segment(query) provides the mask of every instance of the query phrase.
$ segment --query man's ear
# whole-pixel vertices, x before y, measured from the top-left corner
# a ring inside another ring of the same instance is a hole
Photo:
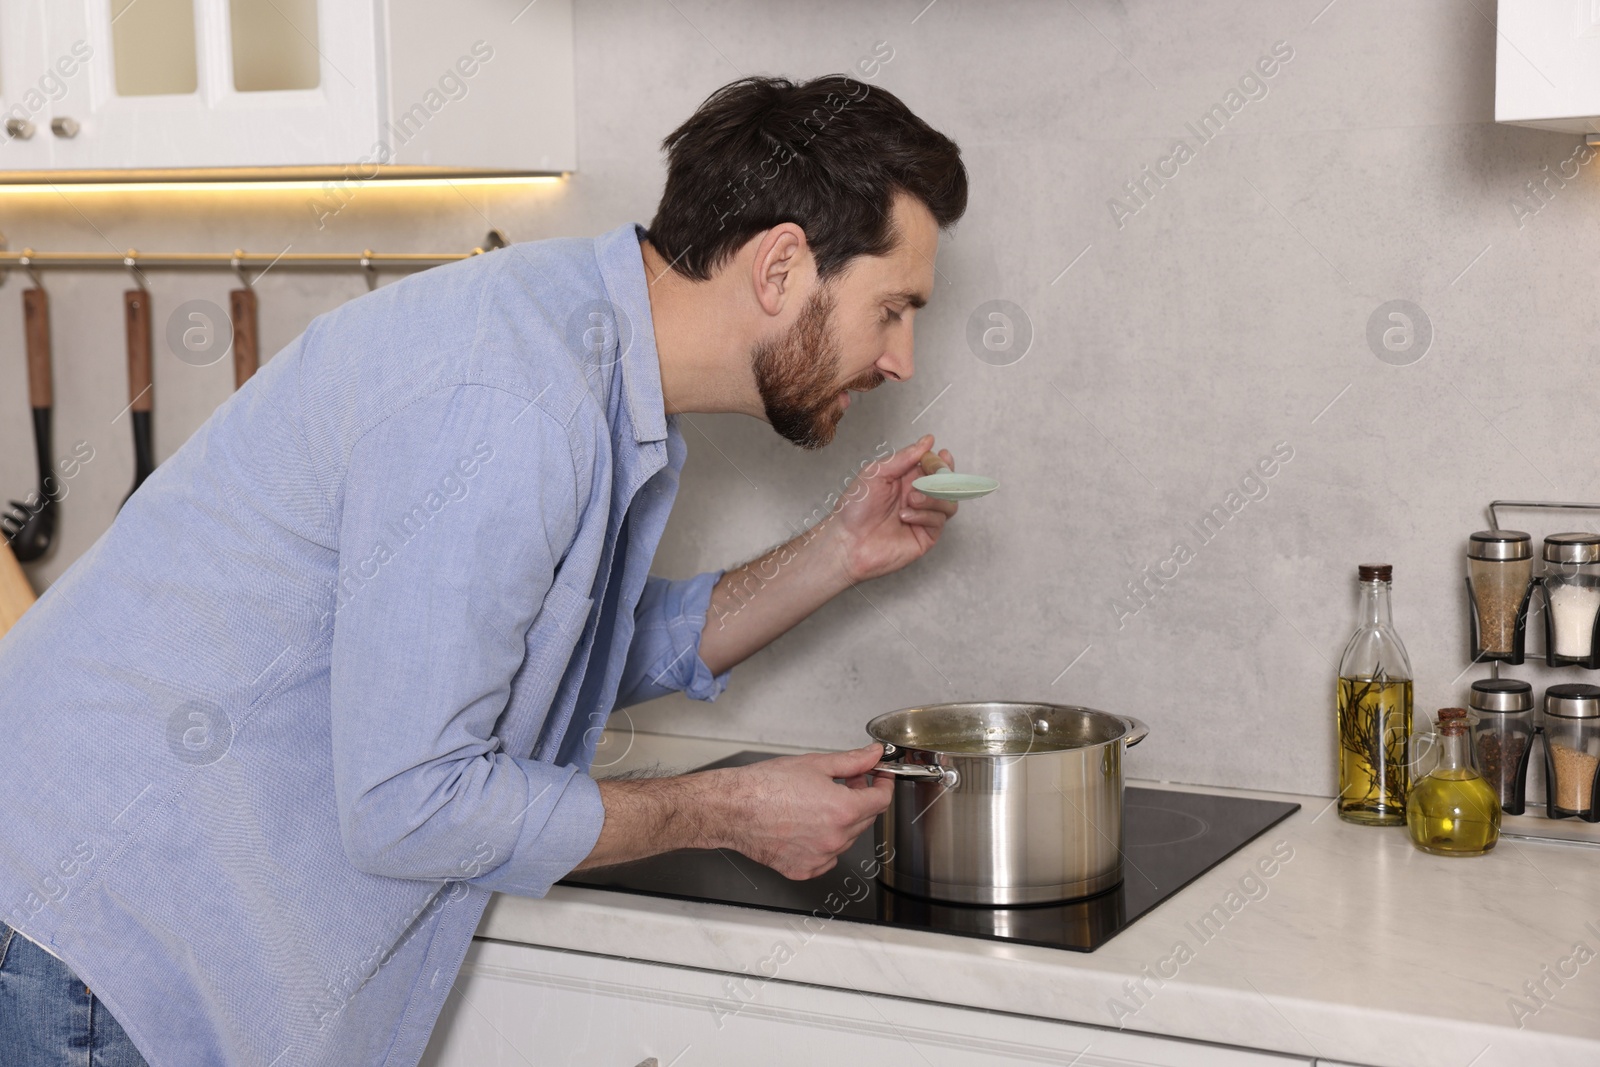
[[[794,223],[781,223],[762,234],[758,240],[752,267],[752,283],[757,302],[767,315],[776,316],[782,313],[791,294],[797,292],[812,269],[812,259],[804,230]]]

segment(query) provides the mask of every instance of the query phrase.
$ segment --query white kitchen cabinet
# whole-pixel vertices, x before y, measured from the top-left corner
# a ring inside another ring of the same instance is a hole
[[[473,943],[422,1062],[422,1067],[523,1067],[556,1064],[601,1067],[635,1067],[653,1057],[661,1067],[717,1067],[728,1064],[760,1064],[764,1067],[811,1067],[833,1063],[917,1063],[937,1067],[1017,1067],[1022,1064],[1067,1063],[1083,1067],[1310,1067],[1311,1060],[1211,1045],[775,981],[762,982],[737,976],[479,939]]]
[[[50,136],[40,136],[40,126],[48,127],[51,97],[60,94],[61,72],[51,67],[47,47],[46,0],[17,0],[0,7],[0,109],[5,114],[0,132],[0,169],[43,169],[50,165],[51,151]],[[69,59],[62,67],[76,74],[77,63]]]
[[[201,170],[307,168],[348,180],[426,168],[465,173],[557,173],[576,169],[571,0],[454,0],[447,6],[424,0],[23,0],[0,9],[0,95],[8,106],[57,63],[74,69],[45,95],[29,138],[6,141],[0,166],[13,181],[37,171],[62,171],[99,179]]]
[[[1580,134],[1600,133],[1600,0],[1499,0],[1497,16],[1496,121]]]

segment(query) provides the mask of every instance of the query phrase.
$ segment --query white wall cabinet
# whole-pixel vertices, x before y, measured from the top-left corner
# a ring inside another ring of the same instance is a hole
[[[8,126],[0,147],[0,172],[68,171],[110,178],[131,172],[274,168],[354,168],[372,178],[372,167],[443,168],[460,173],[560,172],[576,169],[571,0],[453,0],[447,6],[424,0],[10,0],[0,8],[0,102]]]
[[[40,127],[48,128],[50,97],[57,93],[58,72],[52,69],[48,56],[47,0],[16,0],[0,7],[0,109],[5,110],[4,129],[0,129],[0,168],[35,170],[49,168],[51,156],[50,136],[38,136]],[[67,66],[75,70],[76,64],[69,62]]]
[[[1600,0],[1499,0],[1497,19],[1496,121],[1580,134],[1600,133]]]
[[[1095,1067],[1310,1067],[1311,1060],[1244,1050],[773,981],[738,986],[738,976],[475,939],[422,1062],[422,1067],[522,1067],[551,1064],[591,1067],[635,1067],[653,1058],[662,1067],[717,1067],[728,1064],[760,1064],[764,1067],[811,1067],[833,1063],[924,1063],[934,1067],[1009,1067],[1045,1063]]]

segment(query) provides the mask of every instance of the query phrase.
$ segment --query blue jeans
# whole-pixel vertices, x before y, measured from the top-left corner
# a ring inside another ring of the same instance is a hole
[[[149,1067],[110,1012],[65,963],[0,922],[0,1067],[65,1067],[69,1064],[93,1067]]]

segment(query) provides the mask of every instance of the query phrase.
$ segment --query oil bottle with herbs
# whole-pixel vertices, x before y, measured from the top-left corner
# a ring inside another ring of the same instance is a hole
[[[1390,598],[1393,568],[1387,564],[1364,564],[1357,568],[1361,594],[1359,626],[1346,645],[1339,665],[1337,699],[1340,792],[1337,812],[1342,819],[1363,825],[1396,826],[1405,825],[1405,805],[1410,786],[1410,756],[1413,719],[1413,686],[1410,659],[1393,625]]]

